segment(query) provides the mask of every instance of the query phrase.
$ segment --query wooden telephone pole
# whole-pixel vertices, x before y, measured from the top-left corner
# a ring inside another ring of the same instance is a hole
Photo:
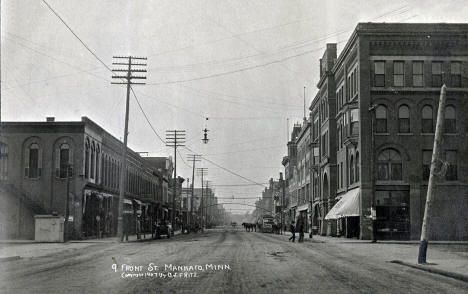
[[[202,230],[203,228],[203,219],[204,213],[203,215],[204,207],[204,193],[203,189],[204,185],[204,176],[207,175],[208,169],[206,168],[197,168],[197,172],[201,175],[201,197],[200,208],[201,224]]]
[[[197,162],[201,161],[200,156],[202,155],[195,154],[191,154],[189,155],[188,156],[188,161],[191,161],[192,163],[192,181],[191,190],[190,209],[190,219],[189,217],[190,229],[193,225],[193,200],[194,196],[195,170],[195,162]]]
[[[418,259],[419,264],[426,263],[426,258],[430,228],[430,220],[432,205],[434,194],[436,177],[439,172],[436,168],[441,166],[440,151],[442,146],[444,125],[446,97],[446,87],[444,83],[441,89],[437,119],[433,151],[430,168],[430,175],[428,183],[427,194],[423,221],[421,233],[419,252]]]
[[[175,227],[176,200],[175,202],[176,197],[178,181],[177,174],[177,147],[181,147],[184,146],[186,138],[185,137],[185,130],[166,130],[166,146],[174,147],[174,170],[173,185],[172,208],[171,222],[172,226],[172,234],[175,229]]]
[[[121,56],[114,56],[113,58],[118,60],[112,64],[125,66],[128,68],[116,69],[111,70],[117,73],[112,76],[113,79],[121,80],[121,82],[111,82],[111,84],[122,84],[127,86],[126,105],[125,119],[124,140],[121,153],[122,161],[120,172],[119,185],[119,198],[118,213],[117,234],[120,241],[123,241],[124,234],[123,211],[123,205],[125,194],[126,163],[127,151],[127,145],[129,113],[129,102],[131,86],[137,84],[141,85],[146,84],[141,82],[133,82],[132,79],[146,79],[146,76],[134,76],[133,73],[147,73],[146,69],[140,69],[148,64],[144,63],[135,63],[135,61],[148,59],[145,57]],[[120,72],[127,73],[124,75],[118,74]],[[136,69],[132,67],[141,67]]]

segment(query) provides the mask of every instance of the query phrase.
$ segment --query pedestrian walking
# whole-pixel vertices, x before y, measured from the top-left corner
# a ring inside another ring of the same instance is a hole
[[[304,222],[302,218],[299,218],[297,225],[297,228],[299,233],[299,237],[298,242],[303,242],[304,240]]]
[[[294,221],[292,221],[290,226],[290,230],[292,234],[292,235],[289,239],[289,241],[295,242],[295,228],[296,230],[294,223]]]

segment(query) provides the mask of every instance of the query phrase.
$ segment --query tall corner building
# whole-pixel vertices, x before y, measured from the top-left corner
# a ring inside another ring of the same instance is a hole
[[[371,207],[376,207],[376,233],[378,239],[419,239],[424,211],[441,86],[447,85],[447,102],[444,110],[445,124],[441,156],[445,165],[445,173],[438,178],[431,217],[430,238],[445,240],[468,240],[468,141],[468,24],[426,23],[359,23],[339,55],[335,44],[328,44],[320,62],[320,79],[317,84],[318,92],[310,107],[311,131],[311,220],[313,233],[372,239]]]

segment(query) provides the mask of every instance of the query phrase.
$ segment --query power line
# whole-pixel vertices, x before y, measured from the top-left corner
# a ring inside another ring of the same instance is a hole
[[[106,68],[110,71],[112,72],[111,68],[106,65],[82,40],[71,28],[62,18],[45,0],[42,0],[43,3],[57,16],[60,20],[69,30],[80,42],[87,50],[89,52]]]

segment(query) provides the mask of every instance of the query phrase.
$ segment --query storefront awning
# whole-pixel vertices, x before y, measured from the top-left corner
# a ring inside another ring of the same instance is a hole
[[[300,206],[297,208],[297,211],[301,211],[308,210],[309,208],[309,204],[305,204]]]
[[[356,188],[345,193],[343,197],[338,201],[328,213],[325,217],[326,220],[331,219],[336,219],[344,217],[356,216],[360,216],[360,208],[359,201],[360,189]]]
[[[134,200],[137,204],[142,205],[143,204],[140,200],[136,199],[133,199],[133,202]]]

